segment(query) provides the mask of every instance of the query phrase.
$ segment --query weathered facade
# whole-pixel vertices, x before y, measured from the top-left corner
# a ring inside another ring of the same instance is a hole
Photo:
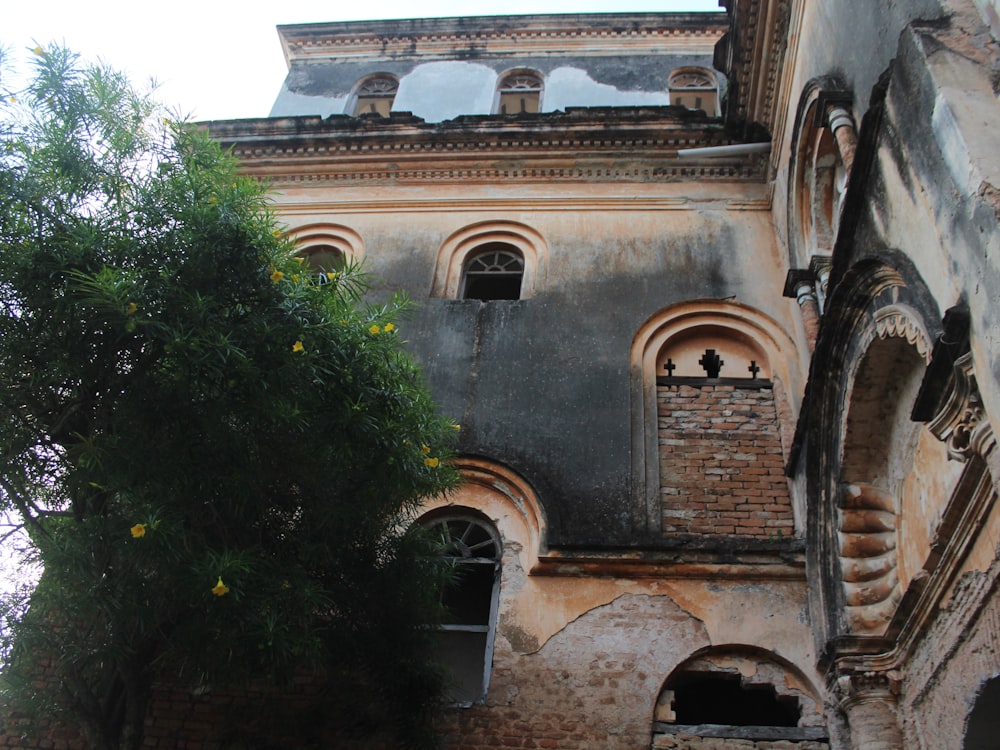
[[[376,296],[403,289],[417,304],[400,328],[444,411],[461,423],[462,489],[432,504],[418,522],[438,525],[455,540],[456,558],[469,571],[453,625],[442,633],[442,657],[455,673],[454,706],[447,714],[448,748],[483,748],[986,748],[1000,736],[999,453],[992,425],[1000,418],[1000,100],[1000,14],[995,0],[724,0],[718,14],[606,14],[311,24],[279,29],[290,71],[269,118],[210,123],[212,133],[277,190],[276,208],[303,254],[317,265],[361,258],[378,281]],[[206,730],[180,724],[162,733],[152,716],[150,738],[156,748]]]

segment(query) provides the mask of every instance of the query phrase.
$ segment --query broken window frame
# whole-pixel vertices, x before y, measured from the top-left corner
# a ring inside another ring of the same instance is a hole
[[[446,515],[437,515],[423,523],[433,535],[440,530],[444,557],[449,560],[459,569],[464,566],[480,570],[491,569],[493,574],[490,586],[488,617],[487,622],[445,622],[440,625],[443,645],[448,640],[449,634],[484,634],[481,680],[477,689],[451,696],[453,705],[468,706],[485,701],[491,673],[500,589],[502,544],[498,533],[487,521],[472,513],[450,513]],[[458,654],[462,650],[442,648],[442,653]],[[468,545],[470,534],[478,537],[479,541]],[[452,529],[461,529],[461,534],[456,538]],[[480,554],[489,547],[490,555]]]

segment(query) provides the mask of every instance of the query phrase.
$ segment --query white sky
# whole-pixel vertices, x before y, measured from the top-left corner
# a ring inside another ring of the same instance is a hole
[[[61,43],[89,59],[100,59],[128,73],[136,84],[154,77],[160,85],[158,98],[170,107],[199,120],[266,116],[281,86],[286,70],[275,27],[279,24],[400,18],[541,13],[720,11],[718,0],[480,0],[425,0],[421,4],[399,0],[367,0],[351,3],[326,0],[175,0],[165,3],[113,0],[7,0],[0,15],[0,45],[11,50],[21,61],[35,44]]]

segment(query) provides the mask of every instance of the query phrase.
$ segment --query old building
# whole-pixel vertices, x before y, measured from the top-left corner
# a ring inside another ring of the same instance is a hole
[[[992,424],[1000,418],[1000,100],[1000,14],[996,0],[722,0],[720,13],[535,16],[309,24],[278,29],[290,71],[269,118],[209,123],[210,131],[277,190],[276,208],[302,253],[318,268],[360,258],[379,281],[376,296],[403,289],[417,304],[400,328],[444,411],[461,423],[462,489],[430,506],[417,522],[440,527],[465,575],[440,644],[456,680],[446,726],[449,748],[987,748],[1000,736],[999,453]],[[148,743],[172,748],[152,722]]]
[[[464,488],[429,508],[420,522],[439,525],[456,540],[454,553],[470,571],[441,651],[457,677],[449,728],[450,747],[671,748],[746,747],[981,748],[996,740],[1000,685],[1000,600],[996,595],[1000,461],[991,424],[1000,416],[998,229],[1000,169],[996,0],[912,0],[905,2],[722,0],[726,13],[508,17],[301,25],[279,29],[290,71],[269,119],[212,123],[212,132],[278,189],[277,208],[302,251],[319,262],[361,256],[388,291],[402,288],[419,304],[403,331],[444,409],[462,423]]]

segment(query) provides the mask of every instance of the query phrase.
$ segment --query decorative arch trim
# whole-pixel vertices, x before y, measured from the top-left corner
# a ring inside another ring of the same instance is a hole
[[[451,508],[468,508],[480,513],[495,525],[504,539],[519,543],[522,569],[530,571],[536,567],[539,555],[545,550],[547,524],[544,511],[533,488],[524,478],[500,463],[483,458],[461,455],[453,461],[463,480],[459,487],[448,494],[424,501],[418,512],[421,516]]]
[[[529,226],[511,221],[487,221],[474,224],[459,230],[446,239],[438,252],[430,296],[437,298],[455,299],[459,297],[463,271],[470,256],[484,246],[493,243],[502,243],[512,246],[521,253],[524,261],[524,271],[521,283],[520,299],[531,297],[543,280],[548,257],[548,246],[541,234]]]
[[[297,252],[303,252],[315,247],[326,245],[336,248],[343,254],[345,261],[359,261],[364,255],[364,243],[360,235],[355,231],[346,226],[329,223],[315,223],[289,229],[286,234],[295,244]]]

